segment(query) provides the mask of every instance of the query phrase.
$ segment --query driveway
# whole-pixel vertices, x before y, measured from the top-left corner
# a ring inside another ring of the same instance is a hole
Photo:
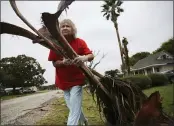
[[[9,124],[14,120],[23,115],[40,106],[46,102],[57,97],[61,97],[64,95],[56,92],[59,92],[56,90],[53,91],[51,91],[44,93],[43,93],[27,96],[17,98],[3,101],[1,103],[1,125]],[[35,118],[34,116],[33,118]]]

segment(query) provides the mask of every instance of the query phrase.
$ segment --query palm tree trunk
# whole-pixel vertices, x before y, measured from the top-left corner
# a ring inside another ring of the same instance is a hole
[[[129,58],[127,44],[125,43],[123,43],[125,56],[125,67],[127,70],[127,75],[131,74],[130,73],[130,67]]]
[[[127,74],[130,75],[130,66],[128,53],[127,46],[126,48],[126,64],[127,70]]]
[[[121,40],[120,39],[118,27],[117,20],[115,23],[114,21],[114,26],[116,30],[117,37],[120,50],[120,53],[122,62],[123,68],[125,68],[124,65],[125,66],[122,52]]]

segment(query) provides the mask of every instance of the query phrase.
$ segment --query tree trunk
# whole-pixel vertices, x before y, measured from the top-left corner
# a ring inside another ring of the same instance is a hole
[[[127,68],[127,73],[129,76],[130,72],[130,65],[129,60],[128,51],[126,55]]]
[[[129,62],[129,58],[128,55],[126,61],[127,59],[127,70],[129,76],[130,74],[130,67]]]
[[[127,71],[127,75],[131,74],[130,73],[130,67],[129,58],[128,51],[127,44],[123,43],[125,54],[125,64]]]
[[[123,67],[123,69],[125,65],[123,57],[122,50],[121,42],[119,34],[118,26],[117,22],[114,22],[114,26],[116,30],[117,37],[120,50],[120,53]]]

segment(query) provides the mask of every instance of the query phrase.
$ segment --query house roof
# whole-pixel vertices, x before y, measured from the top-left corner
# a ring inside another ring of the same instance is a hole
[[[131,69],[132,70],[134,70],[146,68],[152,66],[162,65],[167,64],[174,63],[174,59],[157,59],[161,56],[163,55],[167,55],[171,57],[172,57],[172,55],[164,51],[159,52],[154,54],[149,55],[149,56],[138,61]]]

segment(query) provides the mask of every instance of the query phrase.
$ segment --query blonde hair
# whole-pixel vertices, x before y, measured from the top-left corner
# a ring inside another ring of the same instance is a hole
[[[61,28],[63,24],[68,23],[66,24],[70,25],[71,29],[72,27],[73,36],[76,37],[77,33],[77,29],[74,23],[69,19],[65,19],[61,21],[59,25],[60,29]]]

